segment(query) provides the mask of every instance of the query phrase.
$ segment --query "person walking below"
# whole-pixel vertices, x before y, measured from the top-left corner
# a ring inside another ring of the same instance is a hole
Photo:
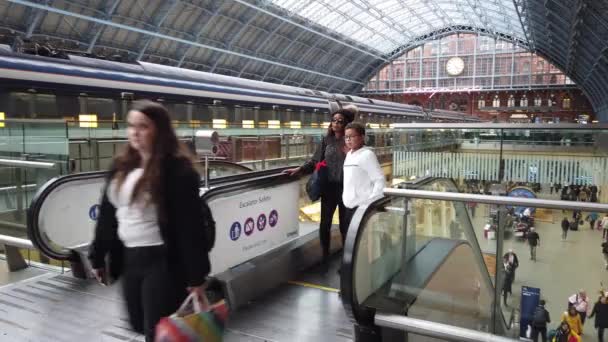
[[[602,239],[607,241],[608,237],[608,214],[607,214],[602,218],[601,222],[601,226],[603,231]]]
[[[541,299],[533,315],[532,324],[532,335],[531,337],[534,342],[538,342],[538,338],[540,334],[542,342],[547,342],[547,324],[551,322],[549,312],[545,308],[546,301]]]
[[[528,231],[527,237],[528,243],[530,247],[530,259],[534,261],[536,261],[536,250],[538,245],[539,247],[540,243],[540,237],[538,233],[536,232],[534,227],[531,227],[529,233]]]
[[[562,314],[561,318],[562,322],[567,322],[569,326],[576,334],[580,336],[582,333],[583,326],[580,315],[579,314],[576,309],[572,306],[570,307],[569,307],[567,311]]]
[[[578,313],[580,316],[581,322],[584,326],[587,315],[588,305],[588,298],[584,289],[580,289],[578,293],[571,295],[568,300],[569,307],[573,307]]]
[[[591,212],[586,216],[585,220],[589,222],[590,228],[592,230],[594,230],[596,221],[598,220],[599,215],[595,212]]]
[[[508,306],[507,301],[509,293],[510,294],[512,294],[512,285],[514,281],[514,275],[512,266],[508,263],[504,263],[505,278],[504,279],[502,293],[503,291],[503,302],[505,306]]]
[[[368,147],[364,146],[365,142],[365,127],[361,124],[357,122],[352,122],[345,127],[345,141],[348,148],[350,149],[346,156],[344,164],[344,179],[342,200],[347,210],[346,221],[349,225],[353,215],[358,206],[362,205],[366,205],[383,196],[383,191],[386,184],[384,175],[375,153]]]
[[[570,223],[566,216],[565,216],[561,222],[562,236],[562,241],[565,241],[567,238],[568,231],[570,228]]]
[[[602,252],[605,264],[605,269],[608,270],[608,240],[603,240],[605,241],[601,244],[602,250]]]
[[[512,266],[513,277],[515,280],[515,277],[516,271],[519,266],[519,263],[517,255],[513,250],[512,248],[509,248],[507,254],[506,252],[503,256],[503,262],[507,263]]]
[[[592,311],[589,318],[595,317],[594,325],[598,332],[598,342],[604,342],[604,331],[608,326],[608,303],[606,295],[602,295],[599,300],[595,303]]]
[[[321,193],[321,215],[319,232],[323,258],[322,266],[322,271],[326,272],[328,268],[330,245],[330,232],[335,211],[337,206],[339,213],[339,227],[343,244],[345,239],[348,227],[346,220],[346,210],[342,201],[343,185],[343,168],[344,162],[348,148],[346,147],[344,137],[346,125],[352,122],[358,110],[356,106],[350,105],[332,113],[331,122],[327,132],[318,146],[312,158],[300,167],[286,170],[285,173],[292,175],[308,174],[313,172],[317,163],[324,161],[326,162],[328,171],[328,178],[325,183],[325,186]]]
[[[567,321],[562,321],[556,332],[555,336],[551,342],[581,342],[580,336],[572,329]]]
[[[128,143],[122,153],[115,157],[102,197],[99,215],[89,255],[95,276],[100,282],[107,284],[110,277],[117,279],[120,275],[130,324],[136,332],[144,334],[147,342],[154,341],[155,326],[160,319],[175,312],[190,292],[200,297],[204,295],[203,287],[210,269],[208,252],[213,243],[207,240],[207,234],[203,228],[208,219],[204,215],[199,195],[200,177],[194,168],[186,147],[180,144],[172,127],[169,113],[162,105],[149,101],[136,101],[128,113],[127,120],[128,124],[127,131]]]

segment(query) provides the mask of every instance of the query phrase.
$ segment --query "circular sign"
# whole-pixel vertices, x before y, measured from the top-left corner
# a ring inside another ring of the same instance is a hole
[[[236,241],[240,236],[242,231],[241,226],[239,222],[234,222],[231,227],[229,232],[230,234],[230,238],[232,241]]]
[[[518,186],[513,188],[509,191],[507,195],[510,197],[529,198],[535,198],[537,197],[533,190],[527,187]],[[514,212],[519,215],[523,214],[524,210],[525,212],[526,207],[515,207]],[[534,214],[535,210],[535,208],[530,207],[531,214]],[[508,210],[509,209],[513,206],[507,206]]]
[[[92,206],[91,207],[89,210],[89,216],[91,220],[95,221],[97,220],[99,216],[100,206],[97,204],[96,204]]]
[[[244,232],[247,236],[251,235],[254,231],[254,220],[251,218],[249,218],[245,221],[244,226]]]
[[[259,231],[263,231],[265,229],[267,221],[266,218],[266,217],[263,213],[259,215],[257,221],[257,228]]]
[[[269,225],[272,227],[276,226],[276,225],[278,222],[278,213],[276,210],[272,210],[269,215],[268,222],[269,220]]]

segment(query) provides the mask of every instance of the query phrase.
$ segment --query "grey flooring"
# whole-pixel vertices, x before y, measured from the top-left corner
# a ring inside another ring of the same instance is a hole
[[[551,327],[555,327],[559,322],[561,314],[565,311],[568,297],[581,288],[586,289],[590,299],[590,311],[593,303],[597,300],[601,283],[608,286],[608,272],[605,268],[601,250],[602,232],[597,230],[591,231],[587,222],[577,231],[570,231],[565,242],[561,240],[561,222],[563,215],[567,215],[571,219],[572,212],[563,213],[559,210],[553,210],[553,222],[536,221],[536,229],[542,239],[537,251],[537,262],[530,261],[529,246],[525,242],[512,237],[505,240],[505,251],[510,247],[517,253],[520,262],[513,288],[513,295],[508,301],[509,306],[519,308],[521,286],[533,286],[541,289],[541,297],[547,301],[547,308],[550,313],[552,321]],[[482,230],[487,209],[482,206],[478,210],[473,222],[483,250],[492,250],[496,240],[487,240],[482,237]],[[593,319],[587,321],[584,327],[583,342],[597,341],[596,331],[593,326]],[[556,199],[558,198],[544,193],[543,197]]]
[[[79,280],[68,274],[63,275],[31,268],[26,270],[12,273],[0,272],[11,275],[10,284],[0,287],[0,341],[33,341],[37,342],[74,341],[143,341],[143,337],[130,330],[124,308],[124,304],[117,286],[104,287],[93,281]],[[333,261],[329,271],[322,276],[303,274],[301,281],[314,281],[310,287],[294,284],[285,284],[230,315],[225,338],[227,342],[255,341],[352,341],[352,324],[346,316],[338,293],[313,287],[337,284],[337,269],[339,260],[336,256]]]

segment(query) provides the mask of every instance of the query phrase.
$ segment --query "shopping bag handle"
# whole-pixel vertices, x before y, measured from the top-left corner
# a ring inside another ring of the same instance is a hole
[[[191,303],[194,311],[194,313],[198,313],[203,312],[210,311],[210,306],[209,301],[205,292],[206,286],[202,286],[203,291],[201,296],[198,296],[197,292],[193,291],[188,295],[177,311],[178,314],[181,314],[187,312],[188,305]]]

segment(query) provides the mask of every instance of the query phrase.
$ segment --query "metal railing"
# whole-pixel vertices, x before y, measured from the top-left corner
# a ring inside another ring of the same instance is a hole
[[[21,254],[20,249],[35,249],[35,248],[31,241],[27,239],[18,238],[6,235],[0,235],[0,245],[4,245],[4,249],[7,263],[9,271],[11,272],[23,269],[28,267],[27,263]]]
[[[492,334],[469,329],[408,317],[399,315],[376,313],[374,320],[376,325],[387,328],[395,329],[407,332],[448,341],[463,342],[512,342],[516,340]]]
[[[389,196],[404,197],[409,197],[419,199],[426,199],[446,201],[467,202],[501,205],[518,206],[553,209],[573,210],[608,213],[608,204],[604,204],[587,202],[563,201],[557,200],[535,199],[515,197],[466,194],[460,193],[402,189],[384,188],[384,194]]]

